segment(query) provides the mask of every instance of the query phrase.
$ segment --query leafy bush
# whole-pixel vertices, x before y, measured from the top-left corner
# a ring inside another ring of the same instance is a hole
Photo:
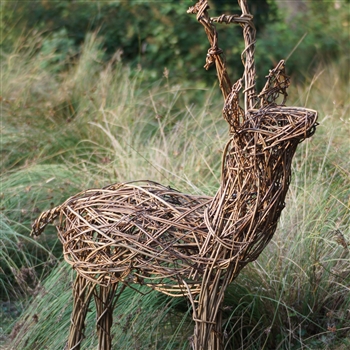
[[[341,3],[339,8],[330,7],[331,2],[327,2],[328,6],[322,11],[318,8],[319,2],[315,9],[314,2],[310,1],[304,12],[297,13],[292,16],[288,16],[288,12],[284,14],[284,20],[269,24],[265,29],[257,45],[258,59],[258,67],[264,67],[275,64],[281,58],[287,58],[287,70],[299,79],[305,76],[306,71],[311,76],[322,65],[329,63],[342,57],[349,59],[348,52],[349,45],[348,38],[349,17],[346,10],[347,6],[345,3]]]
[[[16,42],[16,38],[24,31],[36,29],[46,37],[36,48],[45,55],[50,52],[51,56],[45,64],[59,62],[66,64],[79,51],[79,47],[85,40],[86,33],[97,31],[102,40],[106,60],[115,55],[133,67],[140,65],[148,70],[149,78],[160,78],[165,66],[173,77],[197,79],[202,76],[200,68],[204,63],[205,56],[197,54],[206,52],[208,45],[203,29],[195,20],[195,16],[191,16],[186,13],[186,8],[193,4],[186,1],[149,2],[131,1],[106,2],[92,1],[82,4],[78,2],[52,2],[41,0],[27,2],[14,1],[5,3],[2,10],[3,14],[1,26],[4,33],[4,41]],[[317,1],[317,7],[313,1],[304,2],[303,11],[291,15],[283,6],[278,8],[275,1],[250,1],[250,5],[258,31],[258,45],[257,56],[258,72],[264,76],[280,59],[289,57],[288,72],[298,74],[317,67],[319,63],[336,59],[348,51],[348,35],[349,19],[347,13],[347,2],[339,2],[335,4],[325,1]],[[240,56],[243,46],[241,38],[241,29],[237,27],[218,25],[219,33],[219,44],[225,51],[229,66],[232,70],[235,77],[240,77],[242,70]],[[240,13],[238,5],[219,0],[211,1],[212,6],[211,15],[226,13]]]
[[[97,31],[102,39],[107,60],[115,54],[122,57],[123,61],[134,67],[140,65],[150,71],[150,77],[159,78],[166,66],[172,75],[181,78],[191,76],[196,79],[201,75],[201,68],[205,62],[205,54],[198,56],[198,52],[206,52],[209,46],[202,27],[197,22],[194,15],[190,16],[186,12],[187,7],[194,4],[186,1],[149,2],[131,1],[106,2],[92,1],[82,4],[78,2],[53,2],[37,0],[29,2],[14,1],[6,3],[3,10],[2,29],[6,33],[5,38],[12,38],[13,42],[21,33],[34,29],[48,37],[36,48],[43,53],[51,52],[52,56],[50,62],[61,60],[67,64],[67,58],[75,55],[80,45],[84,42],[86,33]],[[241,73],[242,69],[239,55],[231,55],[231,47],[242,49],[241,31],[239,27],[230,26],[230,30],[226,29],[220,31],[220,46],[226,50],[229,65],[238,77]],[[255,22],[259,31],[263,29],[267,23],[275,21],[277,12],[276,6],[267,1],[253,1],[252,10],[256,17]],[[222,1],[218,0],[211,2],[212,8],[211,15],[240,11],[237,4],[232,5]]]

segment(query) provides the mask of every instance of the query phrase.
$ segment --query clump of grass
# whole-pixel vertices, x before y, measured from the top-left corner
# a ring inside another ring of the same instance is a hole
[[[173,85],[165,78],[161,82],[150,85],[143,81],[143,71],[134,72],[112,59],[108,64],[103,64],[98,60],[101,54],[100,45],[95,35],[90,35],[82,49],[80,58],[69,70],[58,75],[51,72],[49,68],[41,68],[40,59],[45,61],[45,57],[36,57],[34,48],[21,47],[12,55],[5,55],[4,70],[8,83],[3,87],[5,104],[3,123],[4,130],[3,143],[3,167],[7,170],[39,162],[48,164],[59,163],[85,171],[94,176],[97,186],[100,178],[106,178],[105,183],[135,179],[144,177],[143,167],[151,169],[152,179],[173,182],[180,170],[186,171],[195,164],[196,169],[205,172],[209,172],[210,167],[203,165],[209,157],[215,157],[220,163],[220,153],[210,153],[208,145],[214,145],[214,150],[219,151],[219,138],[227,130],[220,118],[214,117],[210,108],[212,91],[204,93],[208,101],[202,110],[192,104],[198,99],[199,91],[192,87],[191,89]],[[202,143],[196,144],[200,154],[191,151],[195,145],[194,136]],[[16,53],[22,50],[30,51],[23,57]],[[209,175],[204,181],[210,181]]]
[[[6,334],[11,330],[8,327],[16,321],[28,304],[27,300],[31,297],[36,295],[37,288],[41,280],[56,264],[56,260],[50,251],[42,245],[32,239],[28,236],[23,235],[18,232],[10,219],[1,213],[0,218],[0,315],[1,319],[0,340],[0,346],[3,340],[7,338]]]
[[[2,214],[0,217],[0,248],[1,246],[0,253],[1,260],[0,281],[1,295],[8,299],[16,298],[31,290],[37,284],[39,280],[34,270],[35,267],[41,264],[39,249],[48,254],[50,253],[42,246],[36,244],[34,252],[31,248],[33,241],[31,238],[23,236],[16,232],[11,226],[11,222]]]
[[[142,287],[136,286],[139,292],[129,288],[122,295],[116,311],[113,331],[115,339],[118,339],[118,347],[122,349],[162,349],[185,348],[184,337],[190,335],[188,324],[190,319],[189,312],[183,312],[178,306],[182,301],[178,299],[173,299]],[[74,279],[74,272],[62,262],[54,271],[45,282],[41,285],[36,297],[26,310],[22,317],[13,328],[11,335],[13,347],[25,350],[32,350],[45,348],[56,349],[63,348],[67,338],[67,333],[70,323],[70,316],[72,309],[72,294],[71,290]],[[84,349],[96,349],[97,341],[95,334],[95,308],[92,302],[87,319],[87,326],[85,330]]]

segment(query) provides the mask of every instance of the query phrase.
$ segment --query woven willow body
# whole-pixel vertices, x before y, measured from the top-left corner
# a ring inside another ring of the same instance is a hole
[[[99,189],[91,189],[70,197],[63,204],[43,213],[34,223],[32,234],[37,236],[45,229],[46,225],[59,217],[58,236],[63,245],[64,258],[78,273],[74,294],[75,306],[73,312],[69,347],[78,349],[83,336],[84,321],[91,296],[94,295],[97,307],[100,349],[111,349],[110,329],[114,304],[113,300],[118,282],[123,284],[117,299],[124,287],[135,283],[147,285],[156,290],[172,296],[187,296],[192,301],[195,330],[192,345],[194,349],[218,350],[223,348],[221,310],[225,289],[246,264],[256,259],[271,239],[276,229],[290,183],[292,159],[298,144],[313,134],[316,126],[317,112],[311,109],[285,106],[289,81],[282,61],[268,74],[265,88],[256,95],[254,58],[255,30],[245,1],[239,0],[242,11],[242,16],[222,16],[210,19],[207,12],[208,4],[206,0],[201,0],[188,11],[197,15],[197,19],[204,27],[211,46],[207,56],[206,69],[215,64],[221,89],[225,100],[223,116],[229,125],[229,139],[225,147],[222,160],[222,175],[220,187],[214,197],[188,195],[151,181],[145,181],[115,184]],[[217,34],[213,22],[238,23],[242,26],[246,47],[243,53],[245,68],[244,77],[231,86],[221,52],[217,45]],[[244,109],[239,106],[239,94],[244,80]]]
[[[200,284],[198,272],[202,265],[199,261],[199,252],[208,231],[203,221],[204,211],[212,198],[186,195],[154,182],[144,181],[145,182],[117,184],[100,189],[86,191],[70,198],[60,206],[44,214],[39,221],[49,222],[56,216],[60,215],[59,237],[63,245],[65,258],[81,276],[104,286],[117,282],[147,284],[158,290],[177,295],[183,295],[184,291],[179,284],[182,278],[186,280],[197,290]]]
[[[252,111],[241,126],[232,136],[226,146],[223,159],[222,183],[215,197],[187,195],[151,181],[110,185],[102,189],[91,189],[71,197],[61,205],[42,214],[33,226],[33,233],[38,236],[47,224],[59,215],[58,236],[63,245],[65,260],[84,278],[105,286],[116,282],[145,284],[159,291],[175,296],[186,295],[189,287],[192,295],[199,293],[203,271],[207,268],[226,269],[232,262],[242,267],[248,262],[256,259],[274,233],[284,202],[290,179],[292,157],[298,144],[312,133],[316,115],[311,110],[282,107]]]

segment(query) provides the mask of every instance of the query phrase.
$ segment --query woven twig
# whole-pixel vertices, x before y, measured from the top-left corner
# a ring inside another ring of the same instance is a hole
[[[247,250],[252,254],[252,246],[258,244],[258,252],[250,257],[249,261],[255,259],[263,247],[261,237],[271,238],[281,210],[289,183],[291,160],[298,143],[314,132],[315,112],[302,108],[269,107],[251,112],[225,147],[222,184],[215,197],[186,195],[153,182],[115,184],[101,189],[85,191],[70,198],[60,206],[42,214],[33,227],[33,233],[38,236],[47,224],[59,215],[61,224],[58,228],[59,237],[64,247],[65,259],[81,276],[105,286],[122,280],[126,283],[136,283],[145,284],[172,295],[183,295],[184,291],[178,287],[183,279],[198,292],[204,267],[215,262],[210,257],[216,243],[227,251],[215,264],[221,268],[226,268],[231,261],[237,258],[236,253]],[[208,219],[204,222],[205,211]]]
[[[204,196],[192,196],[183,194],[154,182],[145,181],[143,182],[111,185],[105,188],[85,191],[70,198],[60,206],[42,214],[33,227],[33,231],[37,236],[44,229],[44,225],[59,215],[62,225],[58,227],[58,233],[64,249],[66,261],[82,276],[91,281],[106,286],[121,281],[126,284],[138,283],[148,285],[167,294],[175,296],[184,295],[184,289],[179,286],[183,277],[191,287],[199,292],[202,265],[207,263],[205,257],[201,258],[198,254],[207,235],[207,229],[203,221],[204,211],[212,198]]]
[[[256,103],[255,78],[256,76],[254,54],[255,54],[255,42],[256,31],[253,22],[253,16],[249,13],[247,5],[245,0],[237,0],[242,10],[242,15],[222,15],[218,17],[210,18],[208,14],[209,5],[207,0],[202,0],[197,2],[194,6],[189,8],[188,13],[192,13],[197,15],[197,20],[203,25],[211,46],[208,51],[205,69],[208,69],[215,63],[221,90],[225,99],[226,100],[231,91],[232,86],[228,74],[225,61],[223,57],[223,50],[218,45],[218,34],[213,22],[222,23],[236,23],[242,26],[243,30],[243,35],[245,42],[245,48],[242,54],[242,62],[245,68],[244,76],[245,84],[245,111],[255,107]]]
[[[82,313],[75,309],[73,318],[79,326],[71,326],[72,339],[71,346],[79,345],[83,317],[92,294],[79,291],[92,288],[98,312],[98,329],[101,349],[111,349],[110,329],[112,310],[112,296],[119,281],[126,287],[136,283],[145,285],[171,296],[189,296],[194,308],[193,317],[196,325],[192,343],[194,349],[222,349],[221,322],[221,306],[227,285],[235,278],[246,264],[256,259],[274,235],[290,182],[292,159],[298,144],[314,133],[318,112],[306,108],[290,107],[285,106],[289,81],[282,61],[269,73],[264,89],[257,96],[255,88],[255,29],[245,0],[238,0],[243,15],[225,15],[215,18],[209,18],[207,1],[201,0],[187,12],[197,14],[197,20],[203,25],[210,44],[205,69],[215,64],[224,101],[223,116],[230,126],[230,137],[223,154],[221,185],[214,197],[189,195],[150,181],[116,184],[100,189],[93,189],[82,192],[68,199],[61,205],[42,214],[33,225],[33,235],[39,235],[48,223],[59,217],[58,234],[63,246],[65,260],[78,272],[75,290],[76,307],[82,306]],[[229,78],[214,23],[237,23],[242,26],[245,43],[242,59],[245,68],[243,77],[232,85]],[[239,94],[243,86],[244,109],[239,106]]]

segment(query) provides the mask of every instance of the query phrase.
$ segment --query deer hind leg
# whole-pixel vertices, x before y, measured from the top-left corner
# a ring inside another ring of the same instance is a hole
[[[84,336],[85,320],[88,309],[92,295],[93,291],[95,288],[95,284],[79,275],[77,275],[73,288],[73,296],[74,300],[73,305],[73,309],[71,319],[71,323],[67,345],[64,349],[73,350],[80,350],[80,346]]]
[[[96,324],[97,328],[97,332],[99,341],[99,350],[112,350],[112,343],[111,328],[113,321],[113,311],[116,305],[117,300],[125,288],[123,284],[117,294],[116,292],[118,284],[119,283],[115,283],[105,287],[101,286],[96,287],[94,294],[94,297],[96,306],[97,320]]]

